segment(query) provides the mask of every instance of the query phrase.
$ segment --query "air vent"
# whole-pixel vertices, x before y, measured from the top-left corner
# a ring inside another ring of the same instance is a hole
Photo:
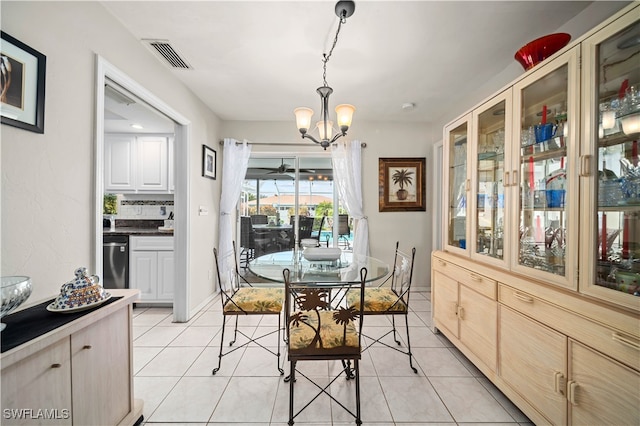
[[[167,40],[157,40],[143,39],[142,41],[147,44],[173,68],[184,69],[193,69],[178,53],[171,45]]]

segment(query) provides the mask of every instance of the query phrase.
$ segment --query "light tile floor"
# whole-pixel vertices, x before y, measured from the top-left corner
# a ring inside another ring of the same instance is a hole
[[[220,302],[217,298],[187,323],[172,323],[171,308],[135,308],[133,324],[134,338],[134,384],[135,396],[144,400],[144,425],[286,425],[288,418],[288,383],[284,383],[276,368],[276,358],[258,346],[250,345],[222,358],[222,369],[213,377],[211,371],[217,365],[222,319]],[[361,363],[361,401],[363,423],[380,426],[455,425],[506,425],[531,424],[530,420],[518,409],[442,335],[431,332],[430,292],[414,292],[411,297],[411,311],[409,315],[410,336],[418,375],[409,368],[407,356],[379,345],[364,351]],[[354,424],[353,419],[326,396],[320,396],[296,420],[296,424],[309,426]],[[300,363],[306,374],[326,384],[339,365],[329,361]],[[239,318],[244,333],[263,333],[277,324],[277,319],[272,316]],[[342,401],[354,402],[353,382],[340,378],[330,386],[330,392]],[[388,328],[389,318],[365,317],[364,335],[381,336]],[[314,392],[313,385],[299,377],[296,383],[296,403]],[[277,337],[273,334],[263,345],[276,347]],[[287,373],[286,353],[283,347],[281,360]],[[230,337],[232,328],[228,323],[226,341]]]

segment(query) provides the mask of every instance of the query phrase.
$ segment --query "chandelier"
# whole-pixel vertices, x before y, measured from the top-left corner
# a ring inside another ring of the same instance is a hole
[[[346,19],[354,13],[355,7],[354,1],[346,1],[342,0],[337,2],[335,9],[336,15],[340,18],[338,26],[331,49],[328,53],[323,53],[323,85],[316,90],[321,99],[321,121],[315,123],[319,133],[319,140],[315,138],[308,133],[314,111],[306,107],[299,107],[294,110],[297,126],[303,138],[307,138],[322,146],[325,151],[328,147],[340,137],[345,135],[351,124],[353,115],[355,109],[352,105],[346,104],[339,105],[335,108],[339,130],[332,138],[333,128],[333,122],[329,120],[328,104],[329,97],[334,90],[327,85],[326,76],[326,67],[336,45],[342,24],[346,23]]]

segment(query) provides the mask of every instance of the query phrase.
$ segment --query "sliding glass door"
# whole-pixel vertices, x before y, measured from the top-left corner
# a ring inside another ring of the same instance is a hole
[[[297,242],[306,237],[307,229],[301,229],[301,218],[306,218],[304,222],[314,217],[312,235],[322,246],[337,246],[338,234],[338,213],[346,214],[345,209],[341,207],[334,188],[331,158],[324,157],[282,156],[277,157],[255,154],[250,158],[239,206],[240,216],[250,216],[254,225],[264,221],[268,227],[279,226],[283,236],[288,225]],[[291,247],[284,240],[275,238],[274,243],[262,251],[281,251]],[[351,237],[347,235],[340,237],[344,240]]]

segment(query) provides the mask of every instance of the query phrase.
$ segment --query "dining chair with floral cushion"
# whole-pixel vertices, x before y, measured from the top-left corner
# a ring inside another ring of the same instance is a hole
[[[221,333],[219,359],[218,366],[211,371],[214,376],[220,370],[223,357],[241,348],[253,343],[264,349],[276,357],[276,366],[280,374],[285,374],[280,365],[281,315],[284,297],[284,290],[281,285],[277,287],[253,287],[239,272],[236,255],[236,246],[234,240],[232,251],[225,256],[219,256],[218,251],[214,247],[214,255],[216,266],[222,306],[223,323]],[[238,321],[239,317],[257,315],[264,316],[268,315],[277,316],[278,320],[277,328],[257,337],[248,336],[238,328]],[[239,334],[248,340],[246,342],[223,353],[226,323],[228,318],[235,318],[233,337],[228,346],[233,346]],[[277,332],[277,347],[276,351],[262,344],[260,340]],[[224,278],[221,267],[224,261],[229,266]]]
[[[358,280],[347,282],[297,282],[291,280],[291,273],[288,268],[283,271],[285,286],[285,318],[288,354],[290,365],[290,375],[284,380],[289,382],[290,391],[289,400],[289,425],[293,425],[296,417],[323,393],[354,417],[357,425],[361,424],[359,362],[361,358],[361,334],[363,322],[362,310],[367,269],[361,268]],[[297,368],[299,362],[309,361],[340,361],[342,366],[339,372],[326,383],[319,384],[314,379]],[[355,380],[355,405],[340,401],[328,391],[332,383],[342,376],[343,371],[347,380]],[[296,387],[303,386],[311,384],[313,390],[319,390],[316,395],[307,402],[295,404],[294,392]],[[345,296],[350,291],[358,301],[357,307],[347,303]],[[300,377],[306,381],[296,380]]]
[[[413,356],[411,350],[408,320],[409,304],[414,262],[416,250],[414,246],[409,255],[399,250],[399,242],[397,242],[392,273],[380,285],[367,287],[364,291],[364,304],[363,315],[386,315],[391,317],[391,329],[377,339],[364,335],[367,340],[367,345],[363,351],[377,343],[407,355],[409,359],[410,368],[417,374],[417,370],[412,363]],[[406,332],[406,349],[400,349],[381,340],[393,332],[393,339],[398,346],[403,345],[398,338],[395,320],[396,316],[404,317]],[[347,294],[348,304],[359,307],[359,296],[357,292]]]

